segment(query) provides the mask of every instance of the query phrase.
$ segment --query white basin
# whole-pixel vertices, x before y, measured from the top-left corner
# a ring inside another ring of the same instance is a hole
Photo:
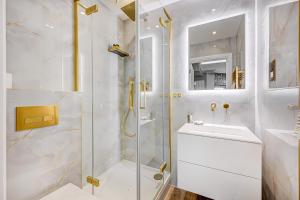
[[[261,144],[261,142],[247,127],[241,126],[233,126],[225,125],[213,124],[209,124],[205,123],[204,125],[198,125],[187,123],[186,123],[177,131],[180,133],[187,134],[202,135],[200,136],[213,137],[223,139],[228,139],[241,141],[245,142],[249,142]]]
[[[189,124],[185,124],[177,131],[178,149],[178,186],[183,189],[194,192],[213,199],[230,200],[261,200],[261,183],[262,143],[247,127],[210,124],[199,125]]]

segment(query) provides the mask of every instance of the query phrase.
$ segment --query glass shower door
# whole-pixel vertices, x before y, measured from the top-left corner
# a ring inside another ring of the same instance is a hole
[[[169,160],[170,156],[170,140],[169,136],[170,108],[170,64],[169,60],[170,52],[169,44],[170,38],[168,19],[163,8],[147,11],[147,6],[142,4],[140,15],[140,36],[139,38],[140,46],[140,119],[140,176],[141,200],[151,200],[156,198],[163,187],[167,176],[170,171],[171,164]]]
[[[135,85],[135,53],[136,49],[135,32],[135,22],[130,20],[122,21],[117,14],[100,1],[90,0],[88,4],[97,3],[101,10],[91,16],[91,25],[92,41],[91,45],[92,65],[91,90],[90,96],[92,100],[91,109],[91,128],[92,136],[91,140],[92,156],[92,174],[89,174],[92,183],[93,193],[98,199],[131,200],[137,199],[137,113],[137,107]],[[108,50],[116,43],[125,53],[121,55],[117,52]],[[99,186],[96,182],[99,181]]]

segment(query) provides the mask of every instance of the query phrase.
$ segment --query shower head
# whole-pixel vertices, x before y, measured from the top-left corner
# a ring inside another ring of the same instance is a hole
[[[130,3],[121,8],[122,11],[133,21],[135,21],[135,1],[134,1]]]

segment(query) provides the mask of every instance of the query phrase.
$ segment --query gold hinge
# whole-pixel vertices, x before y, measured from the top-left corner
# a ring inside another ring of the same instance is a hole
[[[163,163],[162,165],[161,163],[160,169],[160,173],[163,173],[167,167],[167,163]]]
[[[87,182],[92,185],[96,187],[99,187],[100,185],[100,181],[98,179],[91,176],[88,176],[87,178]]]

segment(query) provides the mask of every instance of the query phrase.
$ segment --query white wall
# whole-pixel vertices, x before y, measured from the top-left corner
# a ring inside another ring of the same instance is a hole
[[[185,0],[169,6],[167,8],[173,18],[174,30],[174,34],[173,47],[174,51],[173,60],[173,92],[182,92],[183,98],[175,98],[173,102],[173,121],[174,139],[173,166],[176,166],[176,154],[177,136],[176,132],[187,120],[187,114],[192,113],[194,120],[202,120],[206,122],[237,125],[244,125],[254,131],[255,124],[254,117],[254,83],[255,61],[255,20],[254,16],[255,12],[255,1],[251,0],[243,0],[231,1],[227,0],[217,1],[211,1]],[[241,14],[246,13],[246,59],[246,90],[208,91],[188,91],[188,27],[213,21],[232,16]],[[217,103],[217,108],[216,112],[212,113],[209,106],[213,102]],[[222,106],[225,103],[230,103],[230,110],[226,113]],[[217,8],[216,13],[211,11],[212,8]],[[194,6],[186,6],[191,3]]]
[[[0,64],[0,99],[0,200],[6,200],[6,109],[5,105],[6,99],[5,79],[6,67],[6,27],[5,29],[6,23],[6,0],[0,0]]]

